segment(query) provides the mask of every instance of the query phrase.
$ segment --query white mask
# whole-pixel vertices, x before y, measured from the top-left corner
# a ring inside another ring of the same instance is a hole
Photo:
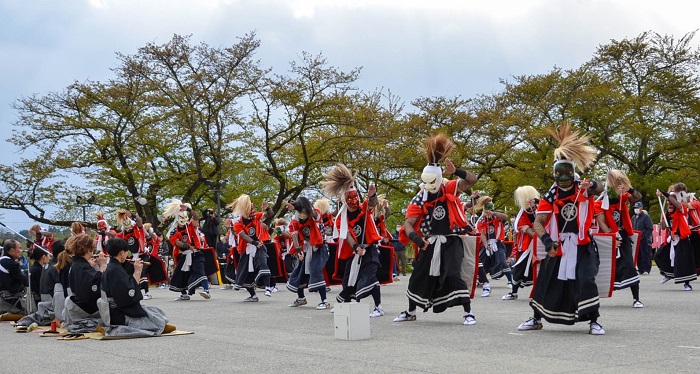
[[[424,187],[426,191],[433,194],[437,193],[442,183],[442,171],[441,167],[436,164],[428,164],[423,170],[421,177],[422,182],[424,183]]]
[[[177,221],[180,226],[184,226],[188,224],[189,222],[189,217],[187,213],[187,211],[182,211],[178,214]]]
[[[434,194],[438,192],[440,185],[442,181],[439,175],[428,173],[423,173],[421,176],[421,180],[423,181],[425,190],[429,192]]]
[[[635,208],[634,210],[635,214],[639,215],[641,212],[641,208]]]

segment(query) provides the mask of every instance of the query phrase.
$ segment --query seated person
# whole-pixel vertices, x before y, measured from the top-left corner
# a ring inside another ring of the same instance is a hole
[[[0,258],[0,313],[4,314],[0,320],[5,320],[16,321],[26,314],[26,301],[24,297],[26,294],[26,288],[28,285],[28,279],[22,272],[19,262],[22,250],[19,241],[8,239],[4,243],[2,256]]]
[[[107,259],[101,252],[97,258],[92,257],[96,247],[95,240],[87,234],[79,234],[69,238],[65,244],[66,249],[73,257],[73,262],[69,275],[69,297],[65,299],[64,316],[64,326],[72,333],[79,333],[92,332],[99,325],[100,317],[96,301],[100,298],[100,287],[102,275],[107,265]]]
[[[128,251],[128,244],[124,239],[116,238],[110,240],[107,244],[107,252],[110,257],[109,262],[101,280],[102,286],[101,298],[98,303],[105,328],[100,327],[96,330],[107,336],[153,336],[174,331],[174,327],[167,324],[168,320],[166,315],[161,309],[151,306],[143,306],[139,303],[143,298],[139,285],[139,279],[143,265],[142,260],[135,260],[132,266],[126,266]]]
[[[71,258],[68,254],[64,252],[65,247],[63,241],[58,241],[53,243],[52,250],[52,259],[42,270],[40,279],[38,283],[37,290],[40,296],[36,312],[31,313],[18,321],[16,326],[28,326],[32,323],[36,323],[41,326],[49,326],[53,320],[61,318],[65,301],[65,293],[63,285],[60,278],[60,272],[59,267],[63,269],[70,265]],[[33,284],[31,292],[35,293],[35,287]],[[34,270],[32,270],[32,277],[34,277]],[[35,251],[34,254],[39,253]],[[42,256],[46,258],[49,256]]]
[[[50,259],[50,255],[46,252],[40,249],[35,248],[31,255],[32,260],[34,261],[30,268],[29,282],[34,304],[34,308],[32,310],[36,311],[36,306],[41,300],[40,285],[40,281],[44,267],[48,264]]]

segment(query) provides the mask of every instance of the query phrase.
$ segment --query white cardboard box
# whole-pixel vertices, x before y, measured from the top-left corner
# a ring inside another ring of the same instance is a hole
[[[369,305],[356,302],[348,303],[336,303],[334,311],[335,338],[343,340],[361,340],[370,338],[370,328]]]

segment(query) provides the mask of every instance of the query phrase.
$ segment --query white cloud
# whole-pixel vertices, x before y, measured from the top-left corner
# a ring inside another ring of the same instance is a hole
[[[107,0],[89,0],[89,5],[95,8],[101,9],[105,9],[109,7],[108,4]]]

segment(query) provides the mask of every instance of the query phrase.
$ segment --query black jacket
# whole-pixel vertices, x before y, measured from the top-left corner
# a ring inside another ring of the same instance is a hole
[[[41,294],[47,294],[53,296],[55,284],[60,283],[59,272],[54,263],[49,263],[42,271],[39,286],[40,287],[38,291]]]
[[[43,267],[36,261],[30,268],[30,279],[31,291],[36,294],[40,294],[40,281],[43,269]],[[37,300],[37,302],[39,301],[41,300]]]
[[[0,282],[0,291],[6,291],[14,294],[21,293],[28,284],[28,278],[24,275],[18,262],[9,256],[2,256],[0,259]]]
[[[212,215],[208,215],[204,217],[204,222],[200,229],[204,234],[213,235],[220,235],[220,229],[221,219],[217,216]]]
[[[93,268],[85,258],[75,256],[69,275],[69,283],[72,293],[71,300],[78,306],[86,312],[92,314],[98,312],[97,301],[101,295],[100,285],[102,276],[101,272]]]
[[[102,289],[108,297],[114,299],[110,303],[110,325],[125,325],[126,321],[125,316],[136,318],[146,317],[147,313],[139,303],[143,298],[140,287],[133,276],[134,267],[130,267],[131,271],[127,271],[124,265],[114,258],[110,258],[108,265],[102,278]]]

